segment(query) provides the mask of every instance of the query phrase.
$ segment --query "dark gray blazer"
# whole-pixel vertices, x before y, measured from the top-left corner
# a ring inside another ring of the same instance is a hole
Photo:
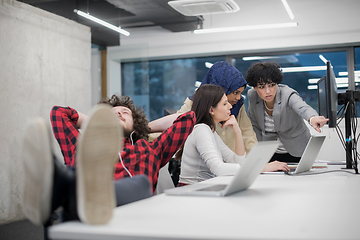
[[[313,108],[306,104],[296,91],[287,86],[282,84],[278,84],[275,100],[273,115],[275,131],[279,139],[289,153],[294,156],[299,157],[301,156],[307,144],[310,137],[310,132],[303,119],[307,120],[312,116],[318,116],[318,113]],[[255,89],[250,89],[247,94],[249,101],[248,115],[250,119],[258,141],[266,141],[266,135],[264,129],[265,108],[264,107],[263,101],[258,95]]]

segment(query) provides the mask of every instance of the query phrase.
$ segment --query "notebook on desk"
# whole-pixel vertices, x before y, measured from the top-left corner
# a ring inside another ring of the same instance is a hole
[[[297,174],[309,171],[312,167],[316,159],[325,139],[325,136],[311,136],[311,137],[308,142],[306,147],[299,162],[297,165],[291,165],[294,163],[289,163],[289,166],[291,171],[290,172],[286,172],[286,174],[292,175],[293,174]],[[275,172],[267,172],[270,173],[277,173]]]
[[[251,186],[256,179],[264,168],[273,155],[279,144],[279,141],[270,141],[266,142],[258,142],[253,146],[251,150],[246,157],[246,161],[241,167],[228,185],[222,184],[210,183],[194,184],[176,188],[168,189],[164,192],[169,195],[176,195],[199,196],[226,196],[246,189]]]

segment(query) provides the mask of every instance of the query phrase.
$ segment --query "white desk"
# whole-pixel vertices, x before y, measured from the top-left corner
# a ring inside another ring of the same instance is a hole
[[[359,227],[360,223],[360,176],[344,173],[329,173],[320,175],[304,176],[270,175],[262,174],[249,189],[226,197],[199,197],[169,196],[162,194],[137,202],[120,207],[115,209],[113,218],[107,225],[97,226],[92,226],[77,222],[69,222],[56,225],[50,228],[49,233],[50,238],[57,239],[195,239],[352,239],[360,239]],[[229,182],[231,177],[220,177],[209,180],[223,183]]]

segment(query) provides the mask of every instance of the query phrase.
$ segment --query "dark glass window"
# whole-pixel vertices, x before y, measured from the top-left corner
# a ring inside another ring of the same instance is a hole
[[[358,91],[360,91],[360,47],[355,47],[354,50],[355,55],[354,58],[354,68],[355,72],[354,73],[355,89]],[[360,117],[360,102],[358,102],[356,103],[357,109],[357,117]]]
[[[283,70],[283,83],[298,91],[300,96],[304,99],[304,101],[318,111],[317,90],[317,82],[322,76],[326,75],[326,65],[324,61],[330,60],[337,78],[340,78],[339,82],[343,81],[343,84],[338,83],[338,91],[343,91],[347,89],[347,78],[346,76],[341,79],[341,72],[347,72],[347,64],[346,51],[308,53],[297,53],[285,55],[249,56],[235,58],[235,67],[239,69],[246,78],[246,71],[251,65],[257,62],[275,62],[279,64]],[[311,70],[307,70],[303,67],[309,67],[314,68]],[[245,104],[247,110],[248,103],[246,99]],[[249,88],[249,86],[243,94],[245,95]]]
[[[195,85],[197,81],[201,82],[209,69],[206,65],[219,61],[225,61],[225,57],[208,57],[204,58],[196,58],[169,60],[164,60],[144,62],[122,63],[122,94],[130,96],[136,105],[143,107],[147,116],[150,121],[164,116],[164,110],[171,112],[175,112],[180,109],[187,97],[192,95],[196,89]]]
[[[355,75],[354,73],[355,79],[355,83],[357,91],[358,90],[360,90],[360,47],[356,47],[355,50],[355,65],[354,70],[355,68]]]
[[[181,108],[185,99],[193,94],[196,88],[196,83],[201,81],[206,74],[210,65],[218,61],[225,61],[225,59],[230,59],[230,56],[219,56],[215,57],[208,57],[166,60],[147,61],[139,62],[122,63],[122,94],[130,96],[134,101],[136,105],[143,107],[147,116],[150,121],[163,116],[166,109],[170,112],[174,112]],[[257,55],[237,56],[232,58],[232,62],[236,68],[242,72],[245,78],[249,67],[256,62],[272,61],[278,63],[283,70],[283,83],[298,91],[301,97],[311,106],[318,111],[318,106],[316,84],[319,79],[326,74],[326,65],[324,61],[330,60],[334,70],[338,83],[338,91],[342,92],[346,90],[348,86],[347,73],[347,54],[346,50],[338,51],[301,52],[292,54],[276,55]],[[360,47],[355,47],[355,78],[357,90],[360,90],[360,54]],[[245,107],[247,111],[248,104],[246,96],[249,87],[247,87],[243,93],[245,97]],[[304,70],[303,67],[320,68],[317,70]]]

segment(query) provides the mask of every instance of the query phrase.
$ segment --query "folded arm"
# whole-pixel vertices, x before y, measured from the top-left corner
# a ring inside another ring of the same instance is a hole
[[[153,121],[149,122],[148,126],[150,127],[151,131],[150,131],[151,133],[162,132],[169,128],[177,118],[177,117],[181,115],[181,113],[176,113],[174,114],[168,115],[164,117],[157,119]]]

